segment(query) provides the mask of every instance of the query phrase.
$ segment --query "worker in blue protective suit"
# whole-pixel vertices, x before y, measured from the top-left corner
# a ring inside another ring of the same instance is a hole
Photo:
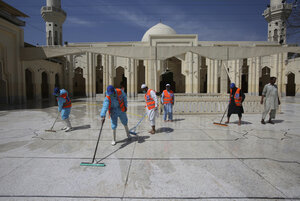
[[[68,95],[68,92],[64,89],[60,89],[56,87],[54,90],[54,91],[53,95],[57,96],[58,107],[58,111],[59,113],[60,111],[62,120],[66,123],[66,126],[61,129],[66,131],[64,132],[68,132],[72,130],[72,127],[70,122],[69,117],[71,111],[71,107],[72,107],[71,101]]]
[[[106,95],[105,100],[104,98],[103,106],[100,113],[101,119],[103,122],[105,120],[106,112],[109,111],[109,113],[111,120],[111,127],[113,131],[113,139],[111,144],[114,146],[116,143],[116,131],[118,119],[118,116],[120,119],[122,124],[124,125],[128,139],[130,140],[131,137],[129,133],[128,124],[128,120],[126,112],[127,110],[127,97],[125,93],[122,89],[115,88],[111,85],[110,84],[107,88]]]

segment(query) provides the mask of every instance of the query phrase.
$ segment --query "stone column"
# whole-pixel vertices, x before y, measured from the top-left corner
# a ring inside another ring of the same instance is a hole
[[[34,83],[35,95],[35,99],[36,101],[40,101],[42,98],[41,90],[42,78],[41,72],[35,72],[34,77],[35,75]]]
[[[131,90],[134,98],[135,97],[137,96],[137,72],[138,60],[132,59],[133,60],[132,69],[132,86]]]
[[[105,94],[107,86],[107,76],[106,78],[107,74],[107,68],[106,55],[102,55],[101,64],[101,65],[103,68],[103,94]]]
[[[132,87],[131,89],[132,83],[132,63],[130,58],[127,58],[127,66],[126,70],[125,74],[126,72],[127,82],[127,95],[128,97],[132,97],[132,89],[131,91]]]
[[[218,93],[218,70],[219,62],[218,60],[214,60],[214,68],[213,81],[214,79],[213,86],[213,93]]]
[[[252,58],[248,58],[247,61],[248,67],[249,65],[248,72],[248,94],[251,95],[252,93],[252,75],[253,77],[252,71],[253,67]]]
[[[68,55],[67,57],[67,61],[68,69],[67,67],[68,79],[67,77],[68,87],[67,85],[68,89],[67,89],[69,93],[69,94],[73,94],[73,83],[74,71],[73,73],[74,69],[74,56],[72,55]],[[61,81],[61,78],[60,79]]]
[[[114,85],[114,74],[115,70],[114,63],[114,56],[110,55],[108,57],[108,85]]]
[[[201,64],[201,60],[198,54],[194,54],[193,52],[192,56],[193,54],[192,66],[193,64],[193,74],[192,72],[193,77],[192,88],[192,93],[196,93],[195,94],[200,92],[200,77],[199,68],[199,64]]]
[[[261,67],[261,57],[256,57],[256,65],[255,80],[255,89],[254,93],[255,95],[259,95],[259,82]]]
[[[208,94],[211,93],[211,60],[207,58],[206,57],[207,71],[207,92]]]
[[[56,100],[54,99],[56,98],[52,95],[54,91],[55,85],[55,74],[53,72],[49,72],[49,97],[50,101]]]
[[[221,94],[227,94],[227,89],[228,77],[226,69],[225,68],[229,65],[225,65],[222,63],[226,61],[221,61],[221,70],[220,74],[221,72],[220,86],[220,90]]]

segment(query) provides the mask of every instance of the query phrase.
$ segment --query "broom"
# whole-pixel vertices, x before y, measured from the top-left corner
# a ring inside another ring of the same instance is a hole
[[[91,163],[87,162],[81,162],[80,166],[92,166],[103,167],[106,165],[103,163],[97,163],[95,160],[96,153],[97,151],[98,145],[102,130],[104,122],[105,122],[105,118],[102,122],[102,123],[98,137],[97,143],[95,149],[93,158]]]
[[[129,130],[129,133],[133,135],[137,135],[136,130],[139,125],[143,120],[145,117],[147,113],[144,114],[144,115],[139,121],[136,126],[135,126]]]
[[[227,110],[228,110],[229,104],[228,105],[225,111],[224,112],[224,113],[220,122],[218,123],[219,122],[214,122],[213,124],[221,126],[223,126],[227,127],[229,125],[221,123],[224,117]]]
[[[53,130],[53,128],[59,116],[59,113],[58,113],[56,118],[52,126],[49,130],[45,130],[45,132],[55,132],[57,131]]]

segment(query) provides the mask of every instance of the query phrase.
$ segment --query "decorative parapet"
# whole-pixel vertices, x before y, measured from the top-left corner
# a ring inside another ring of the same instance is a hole
[[[181,114],[185,115],[192,114],[213,114],[224,113],[229,103],[229,95],[216,95],[197,94],[193,95],[188,95],[182,96],[177,94],[175,98],[175,103],[173,109],[173,114]],[[258,114],[263,112],[263,105],[260,104],[261,96],[247,96],[243,104],[244,112],[247,113]],[[163,106],[160,106],[160,112],[163,113]]]

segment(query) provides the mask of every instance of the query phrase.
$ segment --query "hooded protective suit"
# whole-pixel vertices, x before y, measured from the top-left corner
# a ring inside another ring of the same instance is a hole
[[[71,111],[71,107],[67,108],[63,108],[63,106],[66,101],[66,99],[62,97],[59,97],[61,96],[65,94],[66,94],[66,97],[69,98],[68,96],[68,92],[64,89],[61,89],[60,92],[59,96],[57,98],[58,106],[58,111],[61,112],[61,116],[62,120],[68,119]]]
[[[110,96],[111,100],[111,127],[114,131],[117,127],[118,117],[120,118],[122,124],[125,126],[128,124],[128,120],[126,112],[122,112],[117,96],[117,93],[116,90],[114,94]],[[106,97],[105,97],[101,111],[100,115],[101,117],[105,117],[106,115],[106,113],[109,109],[109,99]],[[123,97],[125,107],[127,108],[127,97],[123,90],[122,91],[122,99]]]

